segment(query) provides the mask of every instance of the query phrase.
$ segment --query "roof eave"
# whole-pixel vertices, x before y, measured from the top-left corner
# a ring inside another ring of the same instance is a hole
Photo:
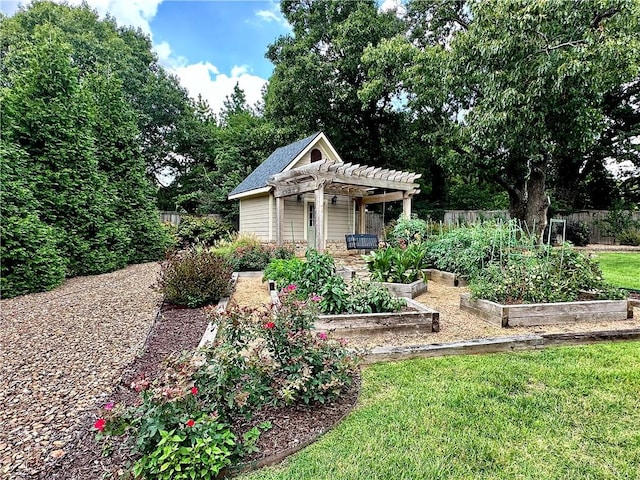
[[[228,198],[230,200],[240,199],[246,197],[257,195],[264,193],[268,193],[272,188],[271,186],[268,186],[260,188],[237,193],[232,195],[229,195]]]

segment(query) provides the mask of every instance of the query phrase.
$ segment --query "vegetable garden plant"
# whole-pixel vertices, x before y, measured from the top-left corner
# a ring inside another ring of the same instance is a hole
[[[588,291],[592,299],[624,299],[624,293],[604,282],[599,266],[589,256],[576,250],[568,242],[557,249],[537,244],[534,238],[515,221],[487,221],[444,230],[439,235],[437,229],[420,228],[420,223],[414,220],[410,223],[399,222],[391,233],[390,244],[401,245],[407,244],[406,250],[417,249],[423,254],[423,265],[458,274],[467,278],[472,296],[502,303],[539,303],[572,301],[579,300]],[[394,250],[389,249],[373,253],[368,259],[373,278],[383,278],[395,269],[402,269],[402,264],[390,261],[397,254]]]

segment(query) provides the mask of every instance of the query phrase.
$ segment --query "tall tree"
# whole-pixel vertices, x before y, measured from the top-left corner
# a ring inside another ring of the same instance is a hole
[[[64,41],[61,31],[49,23],[34,28],[34,44],[12,53],[20,55],[23,68],[11,78],[11,86],[2,89],[2,100],[4,115],[2,133],[4,141],[13,143],[31,158],[31,190],[42,208],[41,219],[58,230],[58,246],[64,258],[68,259],[67,272],[71,275],[97,273],[122,266],[127,240],[125,232],[119,226],[104,222],[114,215],[114,198],[107,192],[105,176],[99,169],[89,115],[91,104],[86,92],[78,82],[78,70],[72,63],[70,52],[73,47]]]
[[[36,0],[27,7],[22,7],[14,16],[4,19],[0,41],[0,54],[5,61],[0,62],[0,71],[2,78],[9,78],[12,71],[21,69],[19,57],[13,56],[16,60],[6,61],[9,51],[31,43],[34,31],[39,25],[52,24],[58,27],[64,40],[71,46],[70,55],[81,79],[104,67],[121,82],[126,101],[133,110],[140,137],[139,141],[149,174],[153,177],[159,177],[165,168],[175,166],[178,158],[173,153],[188,153],[190,146],[184,138],[192,113],[187,93],[179,84],[178,80],[162,68],[153,52],[150,38],[140,30],[129,27],[119,27],[111,16],[101,20],[96,12],[85,3],[77,7],[56,3],[46,0]]]
[[[404,72],[402,87],[408,91],[410,105],[419,117],[437,120],[430,131],[451,131],[450,153],[445,158],[450,165],[479,171],[480,179],[488,179],[502,186],[509,194],[511,215],[523,220],[538,233],[545,229],[549,187],[563,188],[562,181],[579,173],[588,175],[587,159],[593,159],[593,171],[613,149],[604,147],[615,117],[624,118],[629,109],[618,110],[625,100],[613,100],[611,95],[638,79],[640,3],[621,0],[605,0],[597,2],[509,1],[432,1],[416,0],[408,3],[409,40],[395,38],[395,50],[411,61]],[[370,54],[375,60],[385,56],[379,48]],[[636,108],[626,95],[626,107]],[[616,133],[626,129],[618,126]],[[625,133],[627,139],[634,134]]]
[[[281,12],[293,28],[292,34],[281,37],[268,48],[267,57],[275,66],[266,94],[265,111],[267,118],[290,128],[298,136],[323,129],[349,160],[378,165],[388,164],[398,161],[396,147],[403,115],[384,107],[394,100],[390,92],[381,91],[377,98],[360,99],[358,92],[367,77],[361,56],[369,44],[376,45],[383,39],[392,37],[402,31],[402,22],[392,13],[380,13],[374,0],[361,1],[335,0],[320,1],[298,0],[282,0]]]

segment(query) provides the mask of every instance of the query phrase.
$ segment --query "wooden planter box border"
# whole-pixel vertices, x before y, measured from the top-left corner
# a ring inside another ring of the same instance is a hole
[[[427,283],[421,280],[417,280],[417,281],[407,284],[387,282],[378,282],[383,286],[392,294],[398,297],[405,297],[413,299],[427,291]]]
[[[424,271],[428,279],[436,283],[441,284],[448,286],[455,287],[466,287],[468,284],[466,280],[457,274],[449,272],[437,270],[438,269],[426,269]]]
[[[482,299],[473,299],[469,293],[461,294],[460,308],[478,315],[493,324],[503,327],[550,325],[554,324],[573,323],[579,321],[588,321],[592,322],[605,321],[615,321],[633,318],[633,306],[628,300],[603,300],[568,302],[529,304],[505,305]]]
[[[342,335],[367,334],[374,334],[383,331],[408,331],[439,332],[439,312],[428,308],[421,304],[409,298],[404,298],[408,307],[414,311],[402,312],[359,314],[321,315],[314,328],[319,331],[332,332]]]
[[[392,330],[396,332],[403,331],[439,332],[439,312],[428,308],[421,304],[409,298],[404,298],[408,307],[414,310],[409,312],[398,312],[363,314],[320,315],[318,321],[314,326],[315,330],[325,332],[333,332],[345,336],[359,334],[374,334],[379,332]],[[269,281],[270,294],[273,305],[279,303],[278,293]]]

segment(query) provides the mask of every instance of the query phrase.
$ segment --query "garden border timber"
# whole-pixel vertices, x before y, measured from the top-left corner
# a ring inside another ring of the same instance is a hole
[[[455,287],[465,287],[469,284],[466,279],[455,273],[448,272],[435,269],[431,268],[432,269],[425,269],[424,272],[427,279],[436,283],[441,284],[448,286]]]
[[[602,321],[617,321],[633,318],[633,305],[627,300],[602,300],[567,302],[506,305],[482,299],[473,299],[469,293],[463,293],[460,299],[460,308],[473,313],[493,324],[504,328],[518,326],[532,326],[571,323],[579,321],[595,322]]]
[[[368,351],[363,357],[363,365],[372,364],[382,362],[397,361],[444,356],[498,353],[541,349],[556,346],[568,346],[603,342],[636,341],[640,340],[640,328],[631,328],[633,329],[569,333],[530,335],[491,338],[436,344],[402,346],[376,347]]]
[[[206,346],[208,343],[212,343],[215,339],[217,332],[218,326],[209,321],[206,329],[196,349],[195,357],[198,353],[197,351]],[[225,310],[232,294],[234,290],[239,276],[239,272],[233,272],[231,278],[231,288],[229,296],[220,299],[216,307],[216,312],[220,313]],[[241,275],[244,276],[256,276],[251,274],[255,272],[245,272],[250,274],[248,275]]]
[[[333,332],[342,335],[376,334],[381,330],[408,331],[438,332],[440,328],[439,323],[439,313],[409,298],[401,297],[413,311],[407,312],[366,313],[358,314],[319,315],[318,320],[314,326],[314,330],[328,333]],[[275,281],[269,280],[269,291],[273,305],[279,304],[278,292],[275,288]]]

